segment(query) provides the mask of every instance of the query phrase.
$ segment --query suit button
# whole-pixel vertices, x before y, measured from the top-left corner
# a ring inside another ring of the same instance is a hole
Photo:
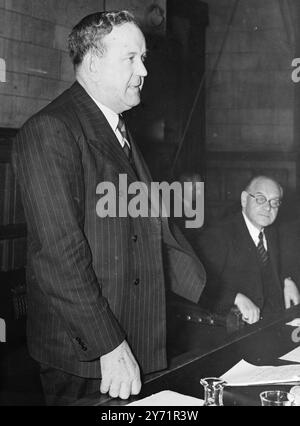
[[[132,238],[133,242],[136,242],[138,238],[138,236],[137,235],[133,235]]]
[[[134,285],[139,285],[140,281],[139,277],[138,279],[137,277],[134,282]]]

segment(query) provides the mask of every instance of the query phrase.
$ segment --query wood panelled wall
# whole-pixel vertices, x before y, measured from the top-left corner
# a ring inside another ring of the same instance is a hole
[[[199,137],[199,163],[204,164],[201,156],[205,154],[206,221],[219,218],[239,203],[240,190],[249,178],[258,173],[266,173],[278,179],[284,187],[288,196],[285,205],[295,211],[299,181],[299,128],[300,83],[296,86],[291,79],[291,62],[294,57],[299,56],[300,38],[298,34],[299,0],[207,0],[209,15],[209,25],[206,32],[206,121],[206,146],[203,150],[203,139]],[[0,127],[5,130],[0,134],[0,269],[10,269],[24,264],[24,229],[22,212],[9,164],[10,141],[15,131],[31,115],[53,99],[73,81],[73,73],[66,49],[65,41],[70,28],[83,16],[96,10],[126,8],[134,12],[147,30],[156,31],[147,20],[147,14],[153,3],[159,4],[167,13],[167,0],[86,0],[0,0],[0,58],[6,59],[7,81],[0,84]],[[174,154],[175,146],[169,149],[163,136],[167,129],[160,123],[156,132],[159,136],[156,151],[157,164],[171,165],[170,156]],[[20,237],[18,247],[14,248],[16,232]],[[235,4],[236,9],[227,32],[227,27]],[[152,152],[152,144],[147,147]],[[163,171],[170,167],[162,166]]]
[[[27,118],[47,104],[67,87],[73,79],[73,71],[68,56],[66,44],[67,35],[72,27],[83,16],[103,8],[103,0],[5,0],[0,2],[0,57],[6,61],[6,83],[0,83],[0,127],[19,128]]]
[[[0,58],[4,59],[6,64],[6,71],[5,82],[0,81],[0,270],[7,270],[21,268],[26,264],[26,227],[19,193],[10,163],[10,152],[12,139],[19,127],[32,115],[52,100],[70,85],[74,78],[73,70],[69,60],[66,45],[66,37],[73,25],[83,16],[103,8],[103,0],[48,0],[0,0]]]
[[[300,202],[297,187],[297,165],[299,162],[299,157],[295,157],[294,153],[279,153],[273,152],[258,153],[254,152],[250,153],[230,152],[223,153],[207,153],[207,172],[205,189],[206,197],[205,211],[206,213],[205,222],[207,223],[216,221],[235,211],[240,208],[240,198],[241,192],[252,177],[259,175],[267,175],[277,180],[284,187],[284,202],[280,210],[278,221],[288,221],[298,219],[300,211]]]
[[[206,0],[209,8],[209,25],[206,36],[207,68],[208,75],[206,87],[206,135],[207,167],[206,186],[207,202],[210,207],[206,220],[225,215],[224,211],[234,203],[238,203],[241,190],[249,178],[260,173],[271,175],[279,180],[288,196],[286,200],[293,199],[297,205],[299,146],[295,133],[295,122],[300,120],[295,114],[295,85],[291,78],[292,69],[291,64],[295,54],[297,44],[296,29],[298,25],[296,18],[297,0],[222,0]]]
[[[12,139],[16,132],[27,119],[56,97],[74,81],[74,74],[68,55],[66,42],[67,36],[71,29],[81,18],[90,13],[103,10],[127,9],[132,11],[145,28],[152,28],[153,21],[146,21],[153,0],[83,0],[0,0],[0,58],[5,61],[6,69],[5,81],[0,80],[0,270],[8,270],[23,267],[26,263],[26,229],[20,197],[10,163],[10,153]],[[165,9],[166,0],[156,0],[156,4]]]

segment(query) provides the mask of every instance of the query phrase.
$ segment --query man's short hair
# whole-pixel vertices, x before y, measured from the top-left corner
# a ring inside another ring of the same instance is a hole
[[[119,11],[99,12],[91,14],[83,18],[72,30],[68,38],[68,46],[69,54],[72,60],[75,69],[81,64],[85,55],[89,50],[93,50],[102,54],[104,53],[105,47],[102,41],[104,37],[112,31],[113,27],[122,25],[126,23],[131,22],[138,26],[138,24],[133,15],[129,12],[124,10],[125,11]]]
[[[269,176],[261,175],[257,175],[259,176],[252,177],[250,181],[246,184],[244,191],[248,192],[251,191],[252,186],[256,184],[258,180],[266,180],[271,181],[277,185],[280,191],[281,195],[282,198],[283,194],[283,189],[281,185],[273,178]]]

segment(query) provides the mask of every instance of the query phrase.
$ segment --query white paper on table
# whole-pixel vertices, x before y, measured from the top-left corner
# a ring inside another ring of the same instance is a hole
[[[204,402],[202,399],[200,399],[175,392],[167,390],[165,390],[142,399],[128,404],[126,405],[131,406],[202,406]]]
[[[5,320],[1,318],[0,319],[0,342],[5,343],[6,341],[6,327]]]
[[[290,322],[285,325],[288,325],[294,327],[300,327],[300,318],[296,318]]]
[[[241,386],[256,385],[278,383],[289,383],[300,382],[300,365],[295,364],[282,366],[256,366],[249,363],[244,360],[242,360],[220,378],[227,382],[227,386]]]
[[[279,359],[287,361],[300,363],[300,346],[298,346],[298,347],[281,357]]]

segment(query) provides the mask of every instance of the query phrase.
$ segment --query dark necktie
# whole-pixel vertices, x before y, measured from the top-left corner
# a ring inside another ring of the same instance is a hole
[[[261,268],[262,285],[263,285],[262,292],[263,290],[263,305],[261,311],[263,317],[275,312],[283,310],[283,304],[281,292],[276,284],[276,272],[274,271],[270,261],[269,255],[265,248],[263,244],[263,232],[260,232],[259,237],[259,242],[257,246],[258,255]]]
[[[129,146],[129,140],[127,132],[125,123],[123,118],[119,114],[119,119],[117,127],[122,136],[124,145],[123,148],[123,150],[129,160],[131,161],[131,149]]]
[[[267,264],[269,258],[268,255],[268,254],[264,246],[263,239],[263,232],[260,232],[259,235],[259,242],[257,246],[257,249],[260,261],[261,261],[262,265],[266,265],[266,262]]]
[[[129,139],[124,120],[120,114],[119,116],[119,121],[117,127],[122,136],[124,145],[123,147],[123,151],[127,157],[131,165],[131,166],[136,174],[138,177],[138,175],[135,164],[133,159],[132,152],[129,141]]]

